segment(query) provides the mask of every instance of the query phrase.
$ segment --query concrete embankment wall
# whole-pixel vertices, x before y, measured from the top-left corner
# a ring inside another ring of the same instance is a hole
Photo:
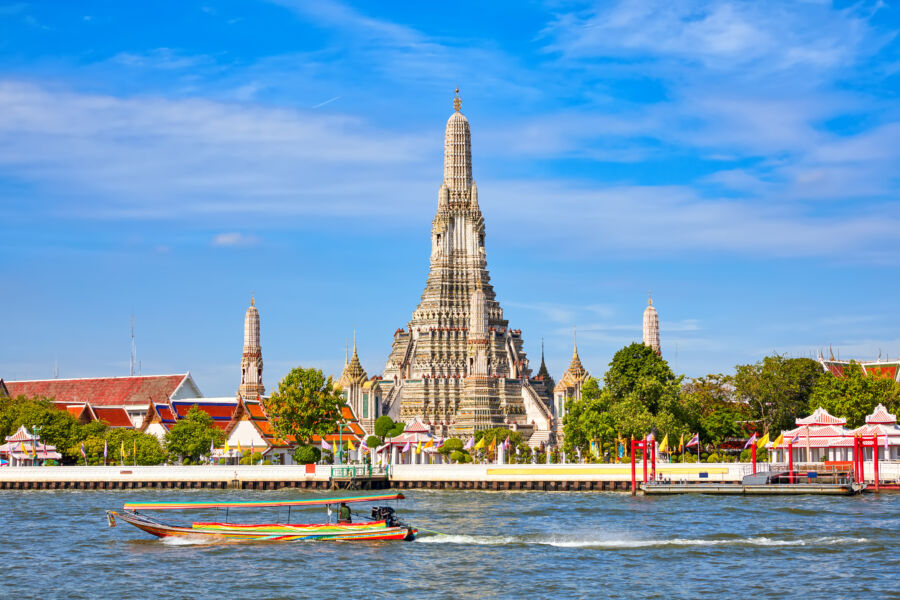
[[[631,464],[559,464],[541,465],[525,464],[519,465],[467,464],[463,465],[394,465],[391,469],[391,485],[396,488],[483,489],[561,490],[628,491],[631,487]],[[732,463],[714,464],[657,464],[657,474],[672,480],[730,482],[740,481],[745,473],[749,473],[750,466]],[[636,476],[639,481],[643,479],[641,466],[637,465]]]

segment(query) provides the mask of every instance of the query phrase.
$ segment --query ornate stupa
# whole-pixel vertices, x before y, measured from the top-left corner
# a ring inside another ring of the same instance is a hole
[[[583,366],[578,354],[577,341],[577,335],[573,334],[574,342],[573,354],[570,364],[554,388],[555,414],[555,427],[557,439],[561,442],[563,429],[563,420],[567,412],[568,404],[581,399],[582,385],[590,376]]]
[[[653,305],[652,297],[648,295],[648,305],[643,314],[643,344],[652,348],[658,354],[660,354],[660,338],[658,314],[656,309]]]
[[[265,391],[263,383],[263,364],[260,340],[260,322],[259,313],[255,305],[255,299],[251,296],[251,302],[245,314],[244,329],[244,340],[241,365],[241,382],[238,394],[245,399],[255,399],[264,395]]]
[[[386,413],[405,422],[418,417],[438,435],[470,435],[476,430],[513,424],[524,429],[549,430],[552,417],[547,398],[542,398],[529,383],[530,371],[520,330],[510,329],[490,283],[485,251],[485,224],[479,205],[477,186],[472,176],[471,135],[468,119],[460,112],[461,104],[457,90],[453,112],[447,122],[444,141],[444,177],[438,195],[438,204],[431,231],[430,269],[422,297],[406,328],[395,331],[392,350],[385,367],[382,384]]]

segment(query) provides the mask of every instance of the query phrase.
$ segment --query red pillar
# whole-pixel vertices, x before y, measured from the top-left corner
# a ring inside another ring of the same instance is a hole
[[[655,439],[650,441],[651,447],[651,480],[655,481],[656,477],[656,443]]]
[[[793,443],[788,443],[789,461],[789,481],[792,485],[794,483],[793,460]]]
[[[643,482],[646,483],[647,479],[647,444],[646,440],[639,442],[642,448],[642,464],[643,472],[642,470],[643,478]]]
[[[755,475],[757,471],[757,466],[756,447],[755,443],[751,445],[751,449],[752,469],[752,473]]]
[[[879,469],[878,446],[878,434],[876,433],[873,438],[873,465],[874,475],[875,491],[878,492],[880,483]]]
[[[631,440],[630,456],[631,460],[631,486],[632,496],[636,495],[636,475],[635,452],[635,441]]]

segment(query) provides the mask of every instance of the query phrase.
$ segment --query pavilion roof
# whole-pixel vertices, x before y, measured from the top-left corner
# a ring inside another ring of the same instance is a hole
[[[12,435],[5,438],[7,442],[14,442],[30,441],[35,438],[32,433],[23,425],[20,425],[19,429]]]
[[[6,385],[10,396],[19,396],[51,398],[58,402],[72,403],[76,404],[88,402],[95,406],[106,406],[146,405],[154,399],[168,399],[191,375],[187,373],[171,375],[120,377],[7,381]]]
[[[897,420],[896,416],[888,412],[886,408],[883,404],[879,403],[870,415],[866,416],[865,421],[868,424],[896,424]]]
[[[175,412],[176,420],[183,419],[194,405],[205,412],[212,418],[214,426],[219,429],[226,430],[233,418],[240,402],[235,398],[229,397],[223,397],[221,398],[188,398],[171,401],[171,407]]]
[[[831,415],[827,410],[822,407],[818,407],[809,417],[795,419],[795,424],[805,426],[807,425],[812,426],[842,425],[846,425],[846,419]]]

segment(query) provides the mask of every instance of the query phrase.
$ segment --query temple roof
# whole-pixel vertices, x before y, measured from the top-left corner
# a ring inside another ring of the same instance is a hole
[[[810,416],[803,418],[799,418],[795,420],[796,424],[801,426],[808,425],[814,426],[835,425],[846,425],[846,419],[834,416],[822,407],[818,407]]]
[[[22,424],[17,431],[12,435],[5,438],[6,441],[15,443],[16,442],[31,441],[34,437],[32,433]]]
[[[367,380],[367,374],[365,370],[361,365],[357,351],[356,337],[354,332],[354,338],[353,353],[349,362],[345,367],[340,378],[335,386],[343,389],[355,385],[363,385]]]
[[[117,377],[15,381],[5,382],[11,396],[19,396],[51,398],[58,402],[78,404],[89,402],[95,407],[104,405],[121,406],[136,404],[145,405],[153,401],[165,400],[172,396],[180,386],[190,379],[190,373],[184,374],[151,376]]]
[[[896,424],[897,420],[896,416],[888,412],[885,406],[879,403],[875,408],[872,414],[866,416],[865,421],[868,424],[880,424],[887,425]]]
[[[189,398],[178,400],[172,400],[171,405],[176,414],[176,419],[184,419],[190,410],[195,405],[201,410],[205,412],[212,418],[214,426],[225,431],[232,419],[238,406],[238,399],[230,397],[223,397],[221,398]]]
[[[134,426],[128,414],[124,408],[114,407],[92,407],[98,421],[106,423],[109,427],[133,428]]]
[[[577,348],[577,338],[574,345],[573,355],[569,366],[554,389],[554,391],[563,391],[567,388],[580,386],[589,376],[589,374],[581,363]]]

